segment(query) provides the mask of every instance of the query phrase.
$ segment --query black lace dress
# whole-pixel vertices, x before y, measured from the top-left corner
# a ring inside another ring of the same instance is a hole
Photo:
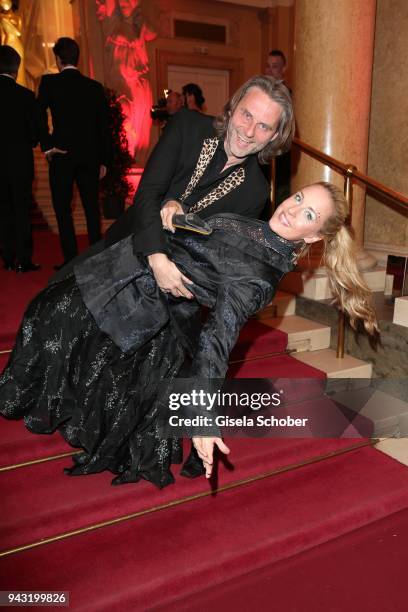
[[[158,399],[158,391],[163,381],[170,382],[181,374],[190,378],[220,379],[226,375],[229,354],[245,321],[254,313],[269,303],[283,274],[292,269],[294,245],[273,233],[267,224],[225,214],[209,219],[214,232],[208,237],[181,230],[168,237],[169,256],[193,283],[191,288],[196,300],[175,299],[159,291],[150,270],[143,257],[133,253],[131,237],[82,262],[72,275],[44,289],[30,304],[24,316],[10,360],[0,379],[0,413],[9,419],[23,418],[28,430],[37,433],[50,433],[57,429],[72,446],[82,448],[82,452],[73,456],[74,465],[66,471],[74,475],[98,472],[106,469],[117,475],[112,483],[135,482],[142,477],[161,487],[174,482],[170,464],[181,462],[181,444],[177,438],[164,437],[158,424],[162,404]],[[197,329],[197,312],[201,304],[208,308],[207,320]]]

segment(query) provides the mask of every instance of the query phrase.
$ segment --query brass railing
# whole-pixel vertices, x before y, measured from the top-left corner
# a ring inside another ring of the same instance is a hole
[[[303,152],[343,175],[344,179],[344,194],[348,203],[350,212],[350,218],[352,218],[352,185],[353,181],[361,183],[383,196],[391,202],[408,210],[408,197],[390,188],[359,171],[354,165],[343,163],[306,143],[298,138],[294,138],[293,145]],[[340,359],[344,357],[345,327],[345,315],[341,310],[339,313],[338,330],[337,349],[336,356]],[[276,206],[276,173],[275,162],[272,165],[272,180],[273,184],[272,195],[272,200],[273,210]]]

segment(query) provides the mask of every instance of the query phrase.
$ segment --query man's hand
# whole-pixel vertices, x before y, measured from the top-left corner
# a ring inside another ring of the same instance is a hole
[[[106,166],[101,164],[99,170],[99,180],[101,180],[105,177],[107,172],[107,168]]]
[[[220,451],[225,454],[229,454],[230,450],[224,443],[222,439],[217,437],[193,437],[192,441],[194,446],[195,447],[200,458],[203,462],[204,467],[206,471],[206,478],[210,478],[212,472],[213,464],[213,459],[214,447],[217,446]]]
[[[166,293],[170,293],[175,297],[184,297],[190,299],[194,297],[192,293],[187,288],[184,283],[192,284],[192,281],[182,274],[175,264],[163,253],[156,253],[148,256],[148,262],[152,269],[155,279],[160,290]]]
[[[55,154],[66,154],[67,152],[67,150],[63,150],[56,147],[53,147],[53,148],[45,152],[45,156],[48,162],[50,162]]]
[[[174,200],[169,200],[163,207],[161,210],[161,217],[163,228],[173,232],[176,230],[172,224],[172,219],[175,214],[182,214],[184,213],[183,209],[181,205],[178,201]]]

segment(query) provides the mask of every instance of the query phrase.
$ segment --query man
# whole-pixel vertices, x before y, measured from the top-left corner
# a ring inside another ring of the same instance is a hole
[[[269,53],[267,58],[265,70],[265,74],[274,78],[278,80],[284,80],[284,74],[286,70],[286,58],[284,54],[281,50],[275,49]]]
[[[166,109],[169,115],[170,116],[175,115],[183,106],[183,99],[182,95],[178,92],[170,90],[167,95],[166,102]]]
[[[108,230],[105,242],[108,246],[130,233],[134,233],[134,250],[147,256],[159,287],[175,297],[192,297],[187,287],[189,281],[168,258],[166,252],[166,237],[162,227],[173,230],[171,219],[174,214],[189,211],[197,214],[203,219],[218,213],[231,212],[254,218],[259,216],[269,198],[269,186],[262,173],[259,162],[266,163],[275,155],[280,155],[290,146],[294,131],[293,107],[287,88],[270,77],[259,75],[246,82],[225,105],[223,116],[218,120],[215,135],[211,118],[195,111],[182,110],[174,116],[149,158],[134,200],[134,205]]]
[[[291,153],[288,151],[276,160],[276,204],[278,205],[287,198],[290,194],[291,164]],[[265,70],[265,74],[273,77],[278,80],[282,80],[288,89],[290,93],[292,93],[290,88],[284,79],[287,66],[286,58],[283,52],[278,49],[274,49],[269,53],[266,64]],[[265,176],[270,183],[271,175],[270,169],[268,166],[264,171]],[[267,209],[262,217],[266,219],[270,211]]]
[[[53,47],[59,74],[42,76],[38,97],[38,107],[40,122],[40,135],[41,147],[49,162],[49,176],[53,206],[57,217],[61,246],[65,263],[74,258],[78,253],[71,208],[73,185],[76,181],[85,212],[90,245],[96,242],[101,238],[100,221],[100,211],[98,199],[98,181],[106,175],[106,168],[108,135],[107,120],[107,105],[102,85],[97,82],[82,75],[77,68],[79,57],[79,47],[72,38],[60,38]],[[47,108],[51,111],[53,131],[49,131],[47,116]]]
[[[12,47],[5,45],[0,47],[0,113],[2,124],[2,134],[0,152],[0,197],[2,254],[5,269],[20,272],[27,272],[39,270],[40,266],[32,262],[32,245],[30,215],[31,191],[34,174],[33,151],[38,142],[38,134],[34,94],[28,89],[17,84],[16,80],[21,60],[20,56]]]
[[[290,146],[294,132],[294,118],[291,98],[286,87],[271,77],[259,75],[246,82],[226,104],[214,130],[212,117],[183,108],[172,118],[150,156],[134,199],[134,204],[108,230],[104,241],[90,249],[88,254],[80,255],[75,263],[132,234],[134,251],[147,257],[159,288],[175,297],[193,297],[188,288],[190,281],[167,256],[167,241],[163,228],[173,231],[172,219],[174,214],[190,211],[204,219],[215,214],[231,212],[252,218],[259,217],[269,198],[269,186],[261,171],[260,163],[266,163],[274,156],[282,154]],[[195,316],[191,316],[187,330],[185,320],[182,324],[185,336],[191,338],[190,357],[194,354],[201,314],[197,305]],[[195,477],[203,472],[202,464],[194,448],[180,472],[187,477]],[[73,262],[53,278],[53,283],[72,271]],[[173,310],[172,324],[177,326],[180,322]]]

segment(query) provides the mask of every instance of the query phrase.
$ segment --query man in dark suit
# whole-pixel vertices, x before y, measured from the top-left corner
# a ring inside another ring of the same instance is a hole
[[[0,47],[0,115],[2,123],[2,133],[0,151],[0,201],[2,254],[5,269],[20,272],[37,271],[41,266],[32,263],[32,244],[30,214],[31,192],[34,173],[33,153],[32,149],[38,142],[38,133],[35,108],[35,98],[33,92],[15,82],[21,60],[19,55],[12,47],[5,45]]]
[[[196,111],[183,109],[173,116],[147,162],[133,205],[107,232],[105,240],[106,245],[113,244],[130,233],[134,233],[134,250],[145,255],[148,259],[159,287],[175,297],[192,297],[187,287],[188,281],[167,257],[165,229],[173,230],[171,219],[174,214],[191,211],[204,219],[219,213],[234,213],[253,218],[259,217],[270,196],[270,188],[261,171],[260,163],[266,163],[274,156],[280,155],[290,146],[294,131],[293,107],[289,92],[285,86],[271,77],[257,75],[242,85],[227,103],[214,129],[212,119]]]
[[[65,263],[74,258],[78,253],[71,208],[73,186],[76,181],[85,212],[90,245],[96,242],[101,238],[100,221],[100,211],[98,199],[98,182],[106,173],[107,149],[108,145],[107,104],[102,85],[95,81],[82,75],[77,68],[79,57],[79,47],[73,39],[64,37],[57,40],[54,49],[59,74],[47,75],[42,77],[37,101],[39,114],[41,147],[49,162],[49,176],[53,205],[57,219],[62,249]],[[51,134],[48,127],[47,108],[51,113],[53,129]]]

